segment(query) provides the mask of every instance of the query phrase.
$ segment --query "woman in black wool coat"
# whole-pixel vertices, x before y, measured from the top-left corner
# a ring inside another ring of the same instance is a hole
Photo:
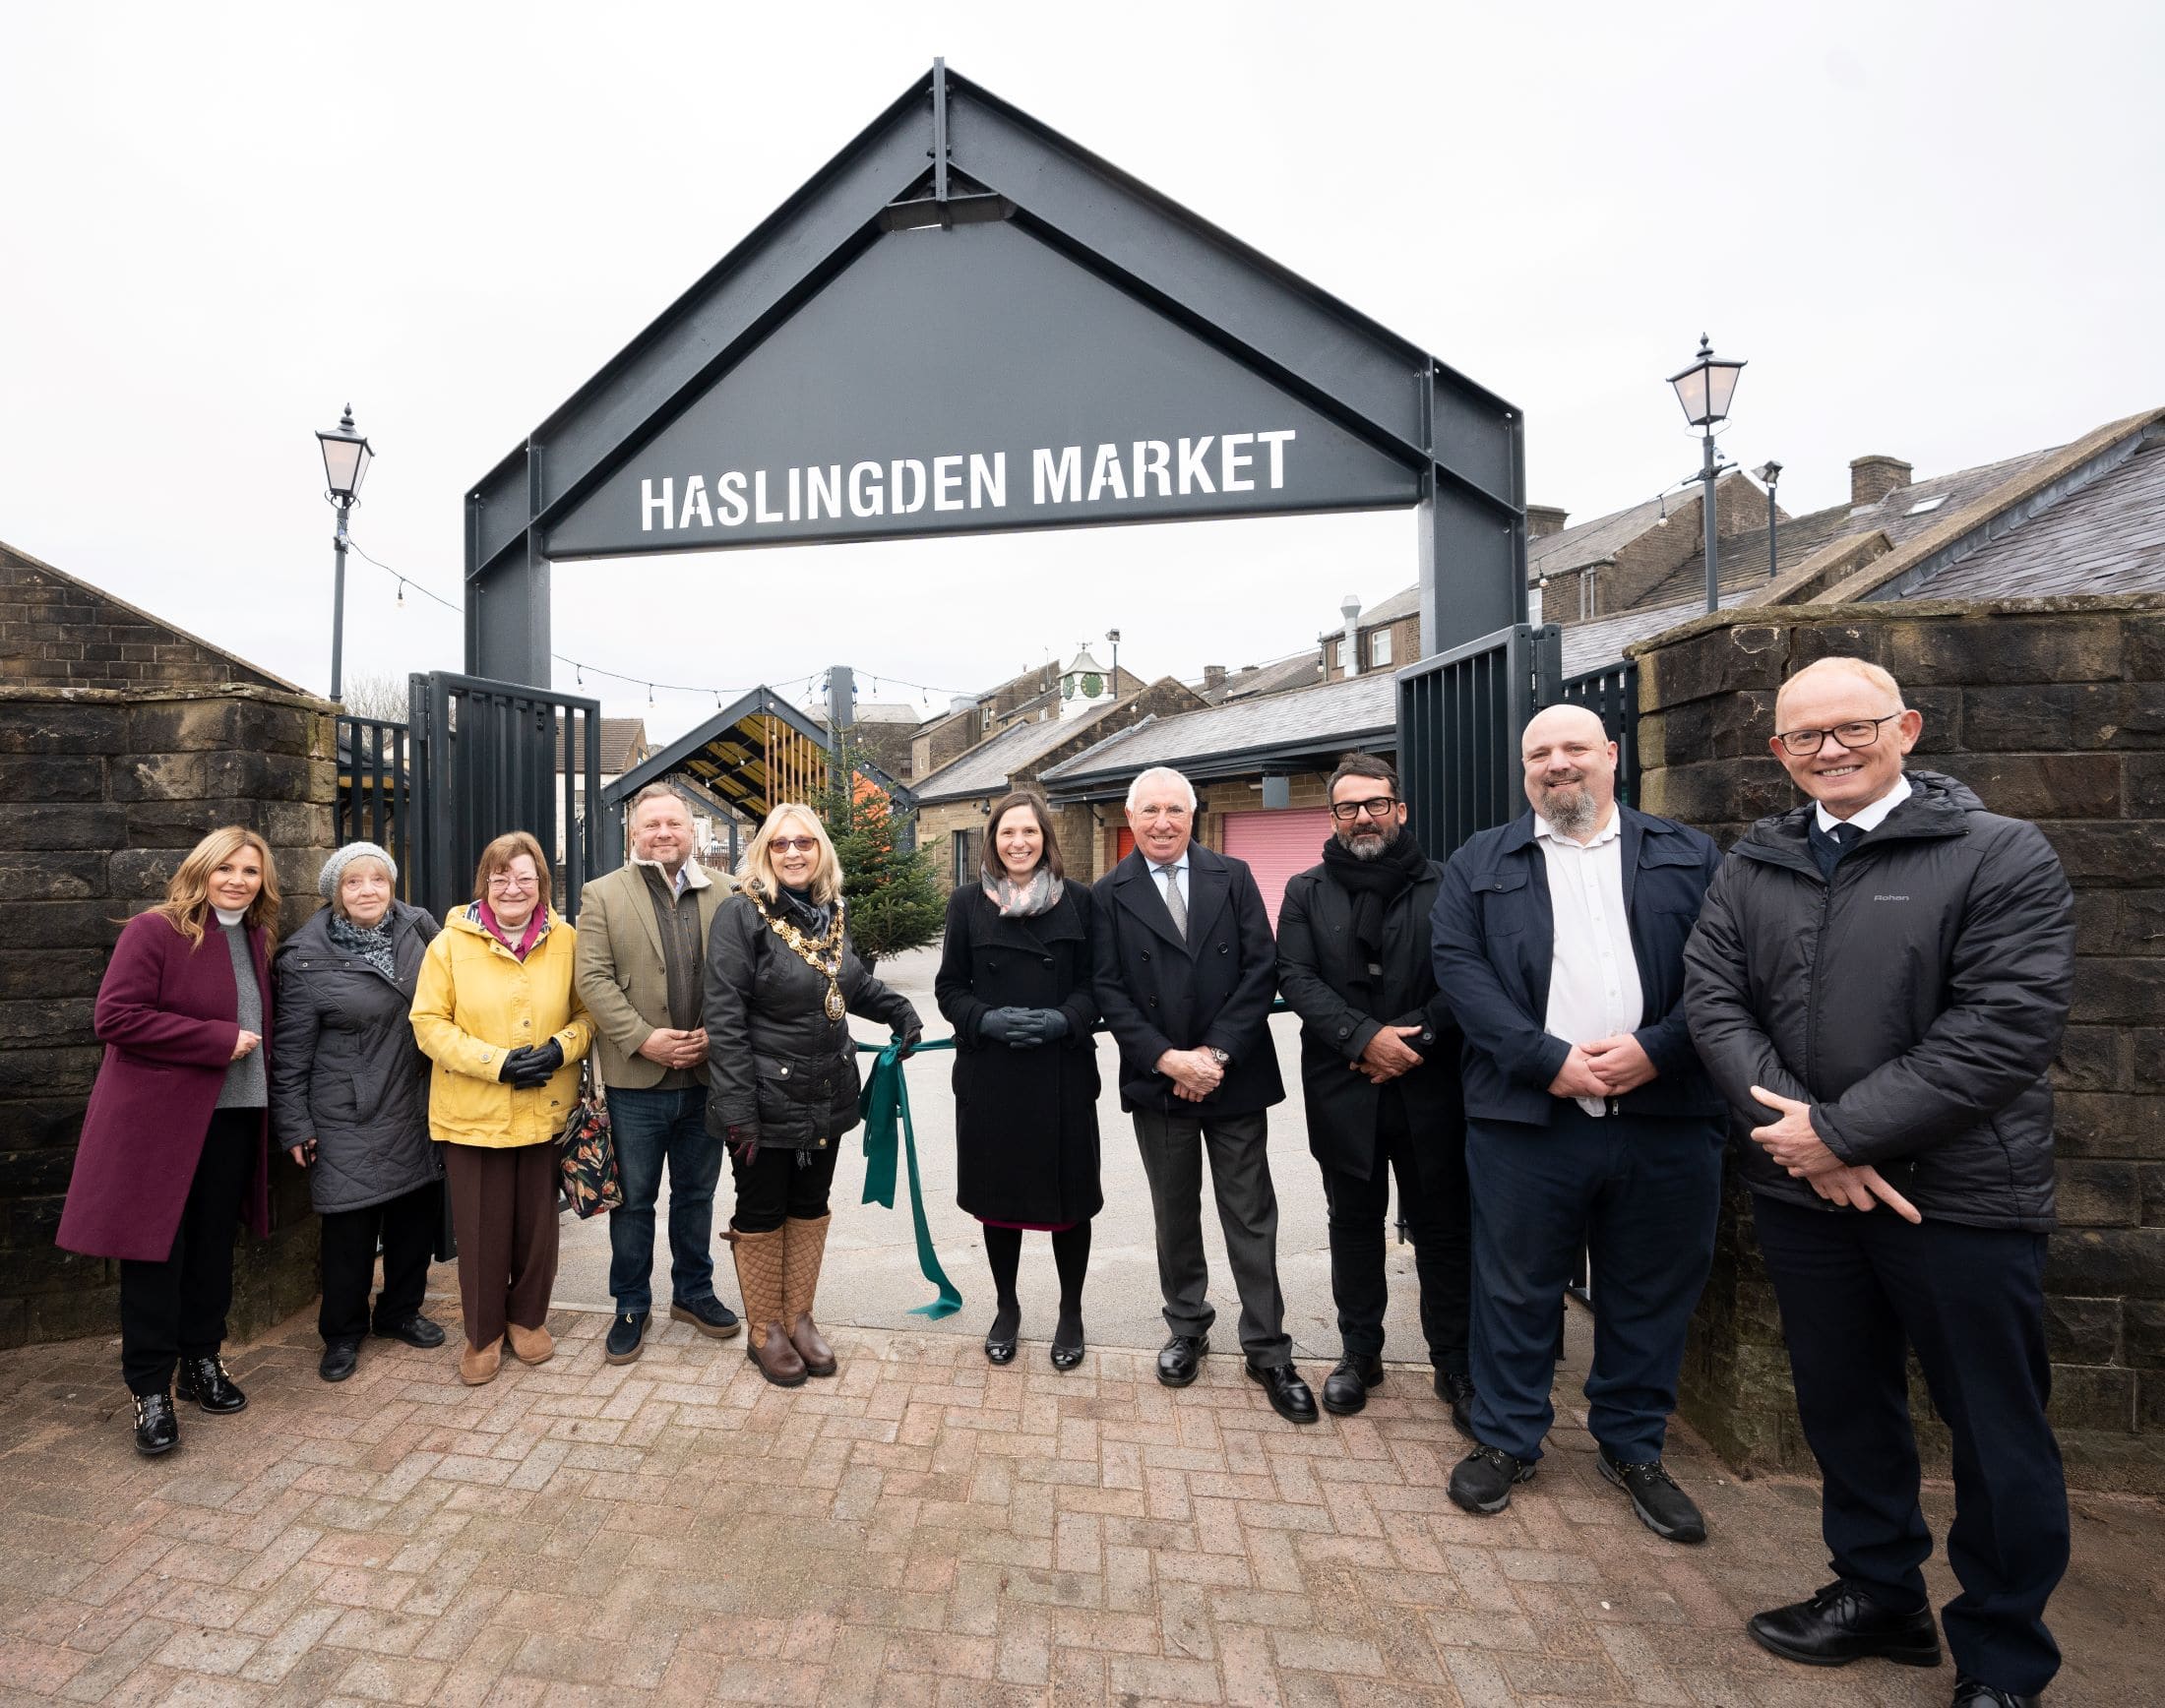
[[[982,882],[970,884],[961,874],[950,899],[935,999],[956,1032],[955,1094],[959,1206],[980,1219],[997,1290],[997,1313],[983,1343],[988,1361],[1005,1366],[1015,1358],[1021,1317],[1017,1284],[1022,1232],[1050,1232],[1062,1300],[1050,1356],[1056,1370],[1074,1370],[1083,1355],[1082,1293],[1091,1237],[1090,1219],[1102,1205],[1096,1110],[1099,1077],[1092,1030],[1099,1013],[1091,991],[1090,895],[1085,886],[1066,884],[1049,811],[1036,794],[1018,790],[996,804],[987,822]]]

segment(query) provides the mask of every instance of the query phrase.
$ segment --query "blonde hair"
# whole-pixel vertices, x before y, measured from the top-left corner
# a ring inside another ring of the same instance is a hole
[[[205,918],[210,906],[210,880],[215,871],[244,847],[253,848],[262,862],[262,885],[244,915],[244,925],[265,931],[267,954],[274,945],[280,898],[275,861],[267,841],[248,826],[233,824],[213,829],[194,846],[168,882],[165,899],[155,908],[195,947],[200,946],[205,936]]]
[[[532,859],[538,883],[537,905],[545,910],[551,906],[553,897],[552,879],[547,860],[537,840],[527,831],[516,830],[497,836],[481,850],[475,873],[473,900],[478,903],[486,899],[489,879],[494,873],[508,869],[513,860],[523,854]]]
[[[1850,655],[1830,654],[1809,663],[1787,677],[1776,692],[1775,714],[1778,722],[1782,701],[1792,686],[1816,672],[1846,674],[1860,679],[1887,696],[1897,709],[1907,709],[1900,686],[1894,677],[1884,668],[1868,660]]]
[[[774,898],[784,888],[770,854],[770,845],[785,821],[795,818],[809,829],[819,843],[820,859],[810,887],[814,905],[827,905],[842,892],[841,865],[824,824],[809,806],[789,801],[775,804],[744,852],[737,875],[749,884],[756,884],[764,896]]]

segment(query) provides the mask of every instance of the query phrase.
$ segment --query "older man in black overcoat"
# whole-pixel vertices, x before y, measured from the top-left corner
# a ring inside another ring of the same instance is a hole
[[[1429,923],[1444,873],[1413,837],[1395,770],[1374,755],[1348,754],[1326,786],[1334,824],[1321,863],[1288,882],[1278,915],[1279,984],[1286,1003],[1302,1019],[1302,1075],[1310,1147],[1321,1167],[1329,1212],[1331,1280],[1343,1354],[1321,1392],[1324,1408],[1344,1416],[1363,1410],[1368,1391],[1382,1382],[1386,1307],[1385,1222],[1392,1174],[1397,1180],[1400,1218],[1414,1245],[1421,1317],[1438,1393],[1461,1432],[1470,1434],[1468,1353],[1470,1244],[1458,1028],[1432,970]]]
[[[1240,1333],[1248,1371],[1280,1415],[1297,1424],[1318,1421],[1314,1396],[1293,1369],[1276,1269],[1276,1202],[1268,1160],[1268,1109],[1285,1097],[1268,1019],[1276,985],[1277,963],[1268,912],[1249,867],[1192,842],[1197,798],[1187,778],[1170,768],[1152,768],[1132,783],[1126,808],[1137,848],[1095,886],[1092,930],[1096,998],[1119,1047],[1121,1107],[1132,1115],[1152,1199],[1164,1314],[1171,1334],[1157,1361],[1160,1382],[1179,1387],[1194,1381],[1213,1319],[1201,1225],[1202,1160],[1206,1149],[1218,1211],[1241,1302]]]

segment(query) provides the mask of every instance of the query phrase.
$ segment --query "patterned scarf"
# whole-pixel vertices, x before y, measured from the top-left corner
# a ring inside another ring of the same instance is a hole
[[[546,903],[537,904],[533,913],[526,923],[520,940],[515,943],[508,935],[487,902],[483,900],[473,904],[468,915],[523,962],[549,929],[549,909]]]
[[[982,876],[983,893],[994,902],[1001,917],[1025,918],[1044,914],[1060,901],[1065,882],[1053,875],[1048,865],[1041,861],[1026,884],[1019,885],[1001,870],[997,872],[989,861]]]
[[[329,920],[328,933],[335,946],[363,959],[376,970],[396,982],[396,965],[393,939],[393,916],[389,910],[374,928],[362,928],[343,915],[333,910]]]

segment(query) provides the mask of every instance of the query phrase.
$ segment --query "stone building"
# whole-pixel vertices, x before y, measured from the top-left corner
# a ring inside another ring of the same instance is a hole
[[[1064,667],[1048,660],[975,696],[962,697],[946,711],[918,725],[911,742],[910,769],[912,778],[923,778],[1018,721],[1041,721],[1058,713]],[[1115,699],[1142,691],[1144,684],[1128,669],[1118,667],[1109,673]]]

